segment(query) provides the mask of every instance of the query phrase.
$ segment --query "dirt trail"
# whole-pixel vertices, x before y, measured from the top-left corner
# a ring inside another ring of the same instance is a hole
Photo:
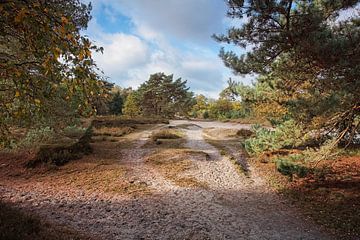
[[[10,201],[32,211],[56,223],[69,226],[101,239],[255,239],[330,239],[315,226],[305,221],[275,194],[268,190],[259,178],[253,177],[249,178],[238,173],[232,163],[225,157],[221,156],[218,150],[203,139],[203,127],[240,128],[244,126],[218,123],[209,123],[182,121],[172,121],[169,125],[176,126],[187,124],[197,124],[184,129],[187,140],[186,147],[199,151],[207,152],[209,159],[192,159],[194,167],[186,171],[186,176],[191,176],[201,182],[206,183],[206,187],[180,187],[165,177],[153,167],[145,162],[146,157],[154,150],[145,147],[149,135],[154,129],[147,130],[139,133],[131,134],[126,138],[135,142],[129,147],[122,150],[121,162],[127,166],[126,179],[130,182],[137,182],[151,189],[151,193],[142,195],[129,195],[125,194],[111,195],[95,193],[89,195],[76,190],[72,195],[59,191],[55,193],[42,188],[40,183],[37,187],[26,191],[20,187],[13,187],[0,183],[0,196],[3,200]]]

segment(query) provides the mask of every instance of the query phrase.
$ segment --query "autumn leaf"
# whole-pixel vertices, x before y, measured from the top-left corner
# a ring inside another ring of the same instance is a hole
[[[22,8],[17,15],[16,14],[15,21],[16,23],[20,23],[23,19],[25,16],[27,12],[28,11],[24,8]]]
[[[67,18],[63,16],[62,15],[61,20],[63,24],[68,24],[69,22]]]
[[[20,96],[20,92],[17,90],[15,93],[15,97],[19,97]]]

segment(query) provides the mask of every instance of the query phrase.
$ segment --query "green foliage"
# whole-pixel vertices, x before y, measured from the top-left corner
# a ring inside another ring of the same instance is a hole
[[[305,140],[302,129],[299,125],[297,125],[292,119],[281,124],[273,130],[271,130],[264,128],[259,125],[252,126],[252,131],[254,132],[255,136],[246,140],[245,140],[244,144],[246,149],[250,154],[257,155],[265,151],[270,151],[277,150],[283,148],[288,148],[295,147],[301,144]]]
[[[204,119],[208,119],[209,117],[209,112],[208,111],[204,111],[202,116]]]
[[[120,92],[116,92],[113,96],[108,105],[109,105],[109,113],[115,115],[120,115],[122,114],[123,102],[123,98],[120,94]]]
[[[140,101],[139,96],[137,92],[134,92],[129,94],[124,105],[124,109],[123,111],[125,115],[133,117],[138,116],[141,114]]]
[[[309,148],[304,151],[303,152],[303,157],[305,161],[317,164],[318,163],[323,160],[329,160],[334,159],[339,155],[341,151],[336,147],[336,139],[334,138],[328,140],[318,148]]]
[[[85,5],[78,0],[60,1],[46,1],[36,0],[29,2],[17,0],[1,2],[0,7],[0,89],[0,140],[2,145],[8,141],[10,133],[8,130],[9,126],[33,127],[42,125],[60,129],[65,121],[79,115],[87,116],[93,112],[92,105],[95,98],[103,93],[103,83],[96,71],[97,67],[91,57],[92,51],[103,51],[91,43],[89,39],[81,35],[81,31],[86,28],[90,17],[91,5]]]
[[[173,80],[173,75],[166,75],[163,73],[157,73],[150,75],[149,80],[145,82],[135,91],[130,92],[127,96],[124,106],[124,114],[133,117],[141,115],[144,116],[160,117],[167,118],[177,115],[187,116],[192,106],[195,104],[193,94],[186,85],[186,81],[182,81],[181,78]]]
[[[49,127],[41,127],[43,128],[31,129],[29,130],[26,135],[25,138],[20,141],[17,145],[18,147],[22,147],[26,148],[34,146],[34,144],[38,144],[45,143],[49,142],[55,139],[55,134],[53,129]]]
[[[40,164],[49,164],[59,166],[63,165],[72,160],[81,158],[84,154],[88,154],[92,152],[92,149],[90,145],[92,134],[92,126],[90,126],[80,138],[76,142],[70,141],[65,143],[49,144],[45,144],[41,145],[35,159],[32,160],[27,163],[27,167],[35,167]]]
[[[191,109],[191,114],[193,117],[200,118],[208,119],[208,118],[221,120],[230,119],[243,118],[247,116],[247,113],[243,110],[245,110],[240,102],[236,100],[233,94],[229,92],[229,86],[220,95],[222,96],[216,100],[207,98],[203,95],[197,95],[195,98],[195,103]],[[232,87],[234,87],[234,83],[232,82]]]
[[[70,125],[63,129],[63,133],[66,137],[73,138],[79,138],[85,133],[86,129],[86,128],[81,127],[77,125]]]
[[[305,125],[308,130],[317,130],[334,134],[340,139],[349,141],[360,132],[360,125],[358,120],[360,113],[360,85],[358,79],[360,72],[360,50],[358,46],[360,39],[360,29],[359,12],[353,11],[353,15],[346,18],[339,18],[340,12],[355,7],[359,0],[343,1],[338,0],[332,1],[244,1],[230,0],[228,15],[233,18],[243,19],[243,24],[238,27],[233,27],[228,30],[227,34],[214,36],[217,41],[228,43],[232,43],[244,48],[251,46],[251,50],[240,56],[222,49],[220,55],[226,65],[237,74],[259,74],[260,78],[253,88],[241,86],[240,96],[250,109],[257,113],[265,114],[275,122],[281,122],[283,117],[293,119],[297,122]]]
[[[310,169],[300,164],[294,162],[294,160],[290,157],[286,158],[281,158],[277,159],[276,163],[276,167],[279,172],[284,175],[289,176],[292,180],[294,174],[301,178],[306,177],[310,171]]]

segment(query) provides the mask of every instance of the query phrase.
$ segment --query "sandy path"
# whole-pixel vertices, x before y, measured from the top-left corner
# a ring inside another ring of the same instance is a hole
[[[152,194],[141,196],[129,196],[123,195],[111,196],[99,194],[89,195],[84,195],[81,191],[70,194],[62,192],[50,193],[39,186],[28,191],[18,188],[0,185],[0,195],[3,200],[11,201],[25,208],[33,211],[47,219],[60,224],[67,225],[101,239],[273,239],[330,239],[314,226],[304,221],[272,192],[267,190],[264,184],[256,178],[250,179],[238,173],[231,162],[220,154],[213,146],[205,142],[202,135],[202,128],[195,127],[185,130],[187,137],[186,147],[206,152],[210,155],[210,160],[194,161],[196,167],[187,172],[200,181],[207,183],[208,188],[180,187],[165,178],[158,172],[150,166],[144,163],[144,159],[151,151],[143,147],[152,130],[130,135],[136,142],[130,149],[124,149],[123,156],[130,166],[128,178],[132,181],[137,181],[143,183],[152,189]],[[226,124],[179,121],[172,121],[171,125],[190,123],[205,127],[210,126],[224,128],[230,128]],[[231,125],[235,128],[241,128],[241,125]]]

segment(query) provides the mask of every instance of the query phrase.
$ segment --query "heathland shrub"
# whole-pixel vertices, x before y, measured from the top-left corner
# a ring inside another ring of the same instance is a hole
[[[280,158],[276,160],[276,167],[278,171],[282,174],[290,177],[290,179],[293,179],[293,176],[296,175],[301,178],[306,177],[310,170],[310,169],[306,167],[299,163],[297,163],[292,159],[297,156],[290,156],[288,157]]]
[[[70,138],[79,138],[85,133],[86,129],[87,128],[80,127],[76,125],[69,125],[71,126],[67,126],[63,131],[64,135]]]
[[[177,130],[167,129],[163,129],[156,132],[155,132],[151,135],[151,139],[154,141],[157,141],[159,139],[177,139],[182,137],[182,133],[181,132]]]
[[[250,154],[255,155],[259,154],[265,151],[270,151],[277,150],[283,148],[292,148],[301,144],[304,140],[303,129],[292,120],[288,120],[278,126],[273,130],[264,128],[259,125],[252,126],[252,130],[255,134],[255,136],[246,140],[244,144],[246,149]]]
[[[55,135],[53,129],[49,127],[44,127],[42,128],[32,129],[28,131],[24,139],[21,140],[18,144],[19,147],[30,147],[34,145],[36,142],[36,144],[49,142],[55,139]]]
[[[47,144],[41,145],[37,154],[35,158],[27,163],[27,167],[34,167],[42,163],[52,164],[58,166],[63,165],[69,161],[81,158],[84,154],[88,154],[92,152],[92,147],[91,149],[90,143],[92,135],[92,126],[90,126],[80,138],[76,141],[71,141],[67,143]]]

